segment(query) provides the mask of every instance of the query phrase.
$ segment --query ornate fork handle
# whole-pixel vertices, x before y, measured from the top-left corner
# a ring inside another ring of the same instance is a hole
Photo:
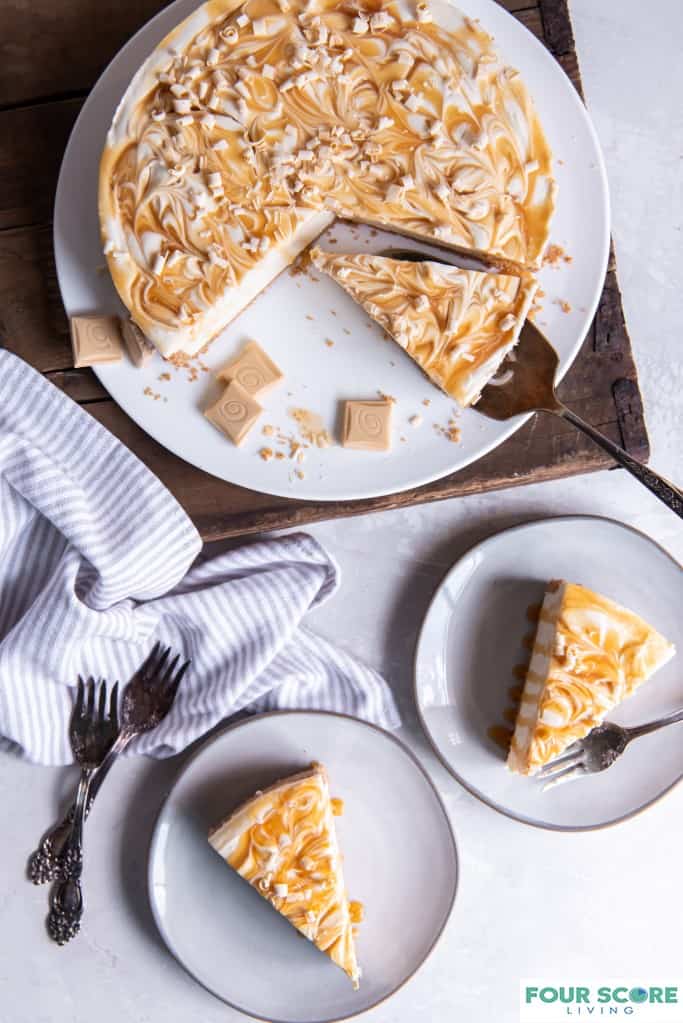
[[[663,717],[643,724],[643,725],[631,727],[624,729],[627,733],[629,742],[638,737],[652,732],[668,726],[677,722],[683,721],[683,709]]]
[[[73,813],[73,819],[67,840],[59,857],[59,872],[61,878],[51,896],[51,906],[47,923],[49,935],[57,944],[62,945],[73,938],[80,931],[80,923],[84,908],[80,881],[83,858],[82,849],[83,827],[91,782],[95,773],[93,769],[82,770]]]
[[[52,881],[65,880],[63,853],[68,838],[71,833],[76,805],[74,800],[63,819],[51,828],[42,839],[38,847],[29,858],[28,873],[29,880],[34,884],[39,885]],[[86,820],[101,786],[116,757],[123,751],[133,737],[132,733],[122,732],[102,764],[95,772],[91,781],[83,820]]]

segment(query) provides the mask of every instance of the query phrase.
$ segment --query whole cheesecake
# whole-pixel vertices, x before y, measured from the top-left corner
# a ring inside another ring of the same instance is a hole
[[[484,29],[449,5],[438,5],[438,23],[425,2],[306,0],[209,0],[166,37],[137,72],[116,111],[100,163],[99,208],[103,244],[113,281],[134,322],[164,355],[196,352],[223,328],[337,216],[354,219],[483,256],[500,270],[518,272],[539,267],[546,244],[555,195],[550,149],[523,80],[499,56]]]

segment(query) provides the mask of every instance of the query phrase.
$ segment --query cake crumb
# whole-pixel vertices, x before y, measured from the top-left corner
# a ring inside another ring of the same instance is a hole
[[[434,429],[437,434],[452,443],[458,443],[461,439],[461,431],[454,417],[447,422],[449,423],[445,426],[438,424],[434,424]]]
[[[422,425],[423,420],[422,416],[418,413],[411,416],[408,421],[410,425],[416,428]]]
[[[572,307],[570,303],[566,300],[562,299],[556,299],[554,303],[559,306],[563,313],[567,314],[572,311]]]
[[[334,340],[333,340],[329,338],[325,338],[325,345],[329,347],[333,347],[335,343]]]
[[[282,451],[279,451],[275,452],[275,459],[278,460],[283,460],[285,459],[285,455]]]
[[[428,407],[431,405],[431,399],[427,398],[426,398],[422,400],[422,402],[423,406]]]
[[[547,265],[556,269],[562,263],[571,263],[574,259],[564,251],[562,246],[555,244],[550,244],[547,248],[543,260],[543,265]]]
[[[299,469],[295,469],[295,475],[301,480],[305,479],[305,474],[303,470]]]
[[[153,391],[150,386],[144,388],[143,395],[150,397],[156,401],[160,400],[161,396],[159,393]]]
[[[310,321],[314,321],[315,317],[314,316],[310,314],[306,314],[305,318]]]
[[[346,328],[342,328],[342,329],[345,334],[350,336],[351,335],[351,331],[350,330]]]
[[[161,373],[158,379],[161,381],[170,381],[171,379],[171,374],[167,372]]]
[[[290,417],[297,423],[300,433],[304,440],[319,447],[326,447],[331,444],[332,439],[322,419],[319,415],[304,408],[293,408],[289,410]]]
[[[267,461],[271,460],[274,456],[274,453],[272,449],[268,447],[264,447],[260,449],[259,454],[262,460]]]
[[[379,390],[377,392],[380,399],[389,403],[392,405],[397,405],[397,399],[393,396],[385,393]]]
[[[275,433],[275,427],[270,424],[265,424],[262,429],[262,434],[265,436],[273,436]]]

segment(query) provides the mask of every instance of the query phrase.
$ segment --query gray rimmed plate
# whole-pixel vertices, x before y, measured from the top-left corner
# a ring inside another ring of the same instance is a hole
[[[534,636],[533,616],[549,579],[562,578],[587,585],[637,612],[678,647],[678,655],[608,717],[625,726],[643,722],[683,706],[683,574],[679,565],[660,547],[640,532],[611,520],[576,516],[552,518],[508,529],[476,545],[453,566],[436,593],[423,623],[416,654],[415,671],[416,702],[424,729],[444,765],[470,791],[498,811],[528,824],[560,830],[583,830],[613,824],[647,807],[683,778],[683,723],[637,740],[609,770],[542,792],[540,780],[513,775],[505,769],[505,711],[514,709],[515,688],[521,684],[529,652],[523,641]]]
[[[430,953],[445,926],[454,903],[458,874],[457,852],[448,817],[433,784],[410,751],[388,733],[350,717],[322,712],[294,711],[258,716],[235,724],[207,742],[183,768],[159,816],[150,850],[149,891],[155,921],[169,949],[194,978],[229,1005],[251,1016],[279,1023],[320,1023],[344,1019],[368,1009],[389,997],[414,974]],[[319,759],[328,769],[333,795],[343,797],[346,810],[337,823],[349,896],[364,902],[365,914],[358,938],[358,953],[363,972],[360,991],[354,991],[346,975],[304,939],[218,857],[206,840],[207,830],[255,790],[314,761]]]

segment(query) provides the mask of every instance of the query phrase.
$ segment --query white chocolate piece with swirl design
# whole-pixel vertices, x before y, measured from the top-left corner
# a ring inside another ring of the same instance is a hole
[[[281,780],[253,797],[209,833],[209,842],[219,855],[263,896],[291,924],[343,969],[358,989],[360,973],[356,957],[352,912],[344,884],[341,855],[337,841],[333,807],[326,773],[321,764],[312,764],[311,769]]]
[[[156,353],[156,349],[148,340],[132,320],[128,319],[121,321],[121,333],[126,349],[131,360],[136,367],[141,367],[147,364]]]
[[[348,400],[344,404],[342,447],[370,451],[385,451],[391,448],[391,424],[392,402],[385,400],[370,400],[366,401]]]
[[[228,385],[217,401],[205,411],[204,415],[234,443],[238,446],[242,443],[258,419],[262,411],[262,407],[240,384],[233,380]]]
[[[217,374],[217,380],[227,382],[233,379],[250,394],[256,398],[262,397],[276,386],[283,379],[283,375],[277,366],[256,341],[250,341],[244,347],[240,354],[223,367]]]
[[[316,248],[311,251],[314,264],[331,276],[395,339],[437,386],[464,406],[472,404],[516,343],[537,287],[535,280],[528,275],[523,278],[463,269],[429,261],[419,263],[365,254],[345,255],[325,253]]]
[[[521,774],[533,774],[542,766],[558,757],[568,746],[582,738],[605,719],[606,715],[633,692],[675,654],[675,647],[636,614],[609,599],[582,586],[564,581],[553,581],[548,586],[541,610],[535,640],[507,762],[508,769]]]
[[[118,318],[114,316],[86,315],[70,317],[70,329],[75,368],[87,367],[98,364],[117,362],[121,360],[123,355],[122,341]]]
[[[520,74],[504,64],[484,30],[449,4],[439,3],[434,21],[403,0],[365,0],[362,11],[355,0],[246,0],[209,0],[164,39],[134,77],[115,114],[100,164],[99,211],[104,249],[115,286],[136,323],[165,356],[178,351],[194,354],[224,327],[337,216],[379,225],[455,248],[487,255],[503,267],[538,267],[546,244],[555,195],[550,149]]]

